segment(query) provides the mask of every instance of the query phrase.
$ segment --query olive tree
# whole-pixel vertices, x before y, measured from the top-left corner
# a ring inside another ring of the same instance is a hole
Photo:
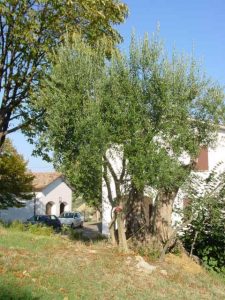
[[[59,49],[57,53],[57,63],[53,65],[49,80],[44,82],[40,98],[36,105],[44,107],[46,111],[45,119],[46,125],[39,133],[39,153],[50,149],[54,151],[53,161],[58,168],[66,172],[77,189],[91,197],[101,198],[101,180],[103,179],[108,190],[108,198],[115,210],[119,229],[119,239],[123,246],[127,248],[122,219],[127,218],[127,230],[142,242],[155,239],[162,245],[168,240],[172,230],[171,220],[174,201],[180,188],[188,179],[191,171],[195,166],[195,160],[201,147],[208,145],[214,140],[217,126],[221,121],[224,111],[224,97],[222,89],[218,85],[201,73],[195,60],[174,54],[169,57],[157,35],[150,40],[146,37],[139,43],[133,38],[128,55],[117,52],[113,53],[110,61],[106,61],[101,53],[105,51],[100,47],[93,50],[79,39]],[[147,186],[154,190],[155,196],[153,213],[150,221],[147,225],[143,207],[144,192]],[[119,175],[107,154],[108,149],[113,149],[121,154],[122,168]],[[181,158],[185,154],[189,159],[187,164]],[[112,180],[116,193],[115,197],[112,196]]]

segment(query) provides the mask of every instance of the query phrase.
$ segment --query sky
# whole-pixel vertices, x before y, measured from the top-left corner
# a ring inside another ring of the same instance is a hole
[[[128,50],[131,33],[134,30],[138,38],[142,38],[145,33],[151,34],[156,31],[157,27],[160,27],[160,35],[163,40],[169,53],[174,48],[180,53],[190,53],[194,52],[195,57],[201,61],[207,74],[223,86],[225,86],[225,1],[223,0],[144,0],[123,0],[128,5],[130,13],[124,24],[118,26],[117,28],[125,40],[120,46],[120,50]],[[45,162],[40,158],[33,157],[31,156],[33,148],[21,133],[18,132],[11,135],[14,144],[17,149],[24,157],[28,162],[28,169],[38,172],[43,171],[53,171],[53,166]]]

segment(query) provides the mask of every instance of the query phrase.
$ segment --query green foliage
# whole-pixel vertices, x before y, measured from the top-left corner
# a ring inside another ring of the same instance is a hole
[[[69,232],[69,237],[71,240],[84,241],[89,241],[89,238],[85,237],[82,232],[76,231],[72,229],[70,229]]]
[[[86,1],[81,0],[71,1],[64,0],[60,1],[48,0],[24,0],[20,1],[8,0],[0,1],[0,25],[1,29],[0,34],[0,47],[1,51],[0,62],[0,147],[6,135],[21,128],[25,131],[30,131],[30,125],[43,115],[43,110],[39,111],[32,110],[30,106],[30,96],[39,89],[40,79],[47,73],[52,52],[57,45],[63,42],[65,33],[68,33],[70,38],[77,33],[81,34],[83,39],[94,47],[96,43],[104,41],[106,46],[104,54],[110,55],[116,44],[123,39],[113,25],[122,23],[127,15],[127,6],[119,1],[115,0],[110,0],[106,1],[98,0],[94,1],[90,0]]]
[[[12,230],[21,231],[25,231],[26,229],[25,225],[21,222],[17,220],[15,221],[11,222],[13,223],[5,224],[4,226],[11,229]]]
[[[101,199],[102,159],[108,148],[118,151],[118,144],[126,160],[126,171],[132,179],[132,183],[139,190],[148,185],[154,188],[170,191],[176,190],[184,183],[193,167],[193,162],[198,153],[201,146],[210,144],[214,140],[217,127],[224,116],[224,97],[222,88],[200,72],[198,65],[194,59],[181,56],[174,53],[171,58],[167,56],[166,52],[159,38],[155,36],[150,41],[147,37],[138,44],[133,37],[129,55],[114,53],[110,61],[104,61],[104,48],[98,47],[94,50],[77,37],[73,42],[59,48],[55,59],[56,63],[53,67],[48,80],[44,82],[41,94],[36,104],[37,108],[44,107],[46,111],[45,118],[46,126],[42,127],[38,140],[39,152],[45,156],[44,150],[54,150],[53,163],[67,176],[78,192],[84,195],[84,199]],[[185,166],[180,157],[184,152],[191,157],[190,163]]]
[[[33,176],[28,173],[26,168],[27,164],[24,160],[22,156],[18,154],[16,150],[11,143],[10,140],[6,140],[4,146],[0,155],[0,208],[3,209],[14,206],[19,207],[25,204],[20,200],[30,200],[33,196],[32,190],[32,186]]]
[[[49,227],[37,224],[29,224],[27,225],[26,226],[26,230],[31,233],[37,235],[45,236],[49,236],[53,234],[54,233],[54,229],[51,227]]]
[[[3,224],[3,226],[10,229],[10,230],[21,231],[26,231],[35,235],[45,236],[49,236],[53,234],[54,233],[54,229],[52,227],[48,227],[40,224],[25,224],[20,221],[14,221],[11,223],[7,224]]]
[[[201,228],[199,232],[198,237],[195,243],[195,247],[193,253],[193,254],[197,256],[201,259],[203,264],[206,268],[211,269],[218,272],[224,272],[225,258],[225,240],[224,231],[222,232],[220,227],[216,226],[210,226],[209,224]],[[197,222],[192,221],[193,227],[189,228],[188,229],[183,238],[184,244],[186,249],[190,252],[191,245],[193,241],[196,232]]]
[[[159,259],[160,255],[160,251],[157,250],[151,247],[145,246],[141,246],[137,248],[138,254],[144,257],[146,257],[151,261],[157,261]]]
[[[206,178],[204,178],[198,175],[193,175],[192,183],[188,190],[187,190],[190,203],[185,212],[185,218],[193,219],[190,224],[183,237],[184,245],[189,252],[193,243],[194,249],[193,253],[199,257],[207,268],[217,271],[224,271],[225,261],[225,214],[224,210],[225,206],[225,173],[221,172],[217,166]]]
[[[47,151],[50,149],[59,149],[55,152],[54,161],[55,167],[60,169],[66,176],[74,187],[78,195],[82,194],[85,200],[90,199],[90,202],[99,202],[101,191],[101,152],[98,141],[101,141],[102,127],[97,116],[98,112],[98,103],[93,100],[94,84],[102,75],[103,52],[99,48],[99,53],[95,53],[78,38],[75,42],[74,51],[66,47],[62,47],[57,57],[58,62],[53,70],[51,80],[46,81],[47,88],[42,90],[40,97],[37,102],[37,107],[47,107],[45,120],[48,126],[45,132],[41,127],[41,136],[38,142],[42,147],[42,151],[47,146]],[[103,142],[100,147],[105,147]],[[54,122],[48,122],[50,118]],[[49,117],[53,114],[54,118]],[[51,90],[51,94],[47,92]],[[55,130],[57,127],[58,133]],[[50,132],[54,133],[49,135]]]

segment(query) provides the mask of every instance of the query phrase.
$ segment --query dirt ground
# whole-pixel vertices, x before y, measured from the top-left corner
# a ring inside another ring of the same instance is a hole
[[[78,232],[82,232],[82,235],[90,239],[94,239],[99,236],[100,233],[101,235],[101,229],[102,225],[100,221],[99,223],[93,222],[85,222],[83,228],[76,228],[75,230]]]

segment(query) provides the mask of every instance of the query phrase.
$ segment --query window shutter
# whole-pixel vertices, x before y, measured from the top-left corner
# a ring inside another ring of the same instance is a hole
[[[208,148],[204,147],[200,150],[200,152],[198,158],[196,160],[196,170],[199,171],[208,171]]]

